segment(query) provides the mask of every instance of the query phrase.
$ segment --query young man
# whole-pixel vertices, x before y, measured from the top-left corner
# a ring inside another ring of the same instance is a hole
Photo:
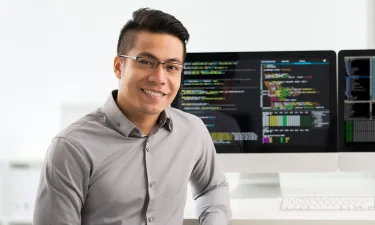
[[[42,172],[34,214],[34,225],[139,225],[146,224],[169,225],[182,225],[188,182],[192,185],[193,196],[196,201],[200,224],[209,225],[228,225],[231,217],[228,188],[225,176],[218,170],[215,158],[216,151],[208,131],[202,121],[197,117],[169,107],[176,95],[180,86],[183,66],[189,34],[185,27],[174,17],[159,10],[141,9],[133,13],[133,18],[123,27],[118,42],[117,55],[114,60],[114,72],[119,81],[119,89],[112,92],[102,108],[85,116],[62,131],[54,138],[47,152],[46,159]]]

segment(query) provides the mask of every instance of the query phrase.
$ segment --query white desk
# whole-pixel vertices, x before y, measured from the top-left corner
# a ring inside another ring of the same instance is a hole
[[[232,225],[243,225],[247,224],[256,225],[330,225],[375,225],[375,211],[333,211],[335,210],[327,211],[284,211],[280,210],[281,198],[276,199],[232,199],[231,204],[233,219]],[[189,200],[186,206],[185,213],[186,225],[190,225],[197,224],[196,221],[194,202]]]
[[[284,211],[280,209],[282,198],[274,199],[231,199],[231,206],[233,217],[231,225],[245,225],[249,224],[254,225],[375,225],[375,210],[369,211],[337,211],[333,210],[317,211]],[[374,179],[370,179],[345,177],[340,178],[337,174],[319,174],[312,179],[307,176],[303,173],[288,174],[291,178],[284,177],[283,182],[285,185],[282,190],[283,196],[312,196],[316,195],[321,196],[375,196],[375,183]],[[185,212],[186,225],[196,225],[195,204],[189,193],[187,201]],[[339,177],[333,180],[334,176]]]

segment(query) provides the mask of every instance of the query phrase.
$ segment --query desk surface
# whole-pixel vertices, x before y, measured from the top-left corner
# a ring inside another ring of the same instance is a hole
[[[347,211],[339,210],[314,211],[310,210],[302,211],[284,211],[280,209],[281,202],[282,198],[278,198],[274,199],[231,199],[231,207],[234,220],[316,220],[314,221],[323,220],[333,220],[370,221],[375,221],[375,211]],[[188,200],[186,206],[184,215],[185,219],[196,219],[195,210],[195,202],[192,200]]]

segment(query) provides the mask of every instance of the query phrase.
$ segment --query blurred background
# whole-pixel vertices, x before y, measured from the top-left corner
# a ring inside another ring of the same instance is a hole
[[[82,115],[102,105],[112,89],[117,88],[117,80],[112,70],[112,65],[120,29],[131,16],[133,11],[141,7],[157,8],[172,14],[182,21],[192,35],[187,47],[190,52],[209,51],[255,51],[278,50],[335,50],[357,48],[375,48],[374,6],[372,0],[230,0],[199,0],[180,1],[162,0],[158,1],[88,0],[0,0],[0,116],[1,120],[0,139],[0,159],[3,163],[0,169],[1,182],[0,209],[0,217],[9,222],[16,221],[30,223],[34,195],[39,176],[38,169],[52,137],[62,128]],[[356,175],[360,179],[366,176]]]

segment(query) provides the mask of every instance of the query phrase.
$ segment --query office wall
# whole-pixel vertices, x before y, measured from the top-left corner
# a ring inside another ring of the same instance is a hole
[[[1,0],[0,5],[0,95],[1,105],[0,116],[2,120],[0,132],[0,158],[43,158],[51,137],[60,129],[60,108],[62,104],[87,104],[89,108],[102,103],[107,97],[110,90],[118,86],[112,71],[112,62],[120,29],[135,9],[147,6],[164,10],[173,14],[183,22],[191,33],[191,40],[188,46],[188,51],[237,51],[325,49],[338,50],[344,48],[365,48],[370,45],[369,38],[373,31],[368,28],[368,19],[367,0],[235,0],[152,1],[96,0]]]

